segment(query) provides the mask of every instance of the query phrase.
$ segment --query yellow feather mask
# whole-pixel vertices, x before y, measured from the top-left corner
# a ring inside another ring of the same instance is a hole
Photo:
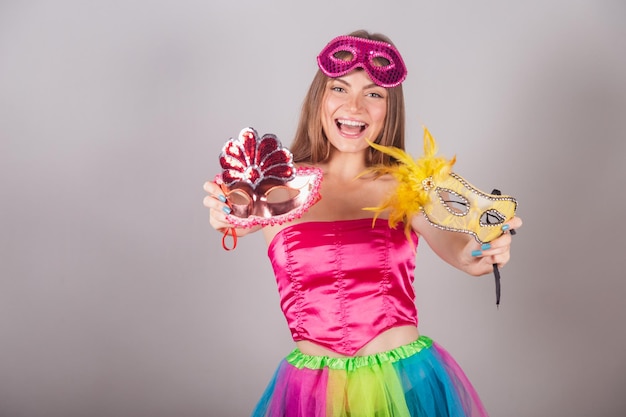
[[[368,207],[364,210],[374,211],[377,218],[382,212],[389,211],[389,225],[394,228],[399,222],[404,222],[405,232],[409,235],[411,228],[411,220],[414,215],[421,211],[431,225],[445,230],[468,233],[474,236],[478,242],[483,243],[491,241],[502,233],[501,225],[514,216],[517,204],[516,200],[512,197],[493,193],[489,194],[481,191],[451,170],[457,158],[447,159],[436,155],[438,148],[428,129],[424,128],[424,155],[415,160],[403,150],[395,147],[388,147],[368,142],[374,149],[394,157],[399,163],[391,166],[377,165],[365,171],[379,176],[388,174],[393,176],[397,182],[396,189],[378,207]]]

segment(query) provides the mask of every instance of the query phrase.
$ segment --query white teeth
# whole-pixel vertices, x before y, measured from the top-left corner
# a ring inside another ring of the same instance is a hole
[[[359,127],[360,127],[367,125],[363,122],[356,121],[350,120],[338,120],[339,123],[345,125]]]

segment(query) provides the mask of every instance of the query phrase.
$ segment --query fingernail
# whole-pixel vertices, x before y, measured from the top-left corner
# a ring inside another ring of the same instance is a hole
[[[232,210],[227,206],[225,206],[221,209],[227,214],[230,214]]]
[[[223,203],[227,202],[226,201],[226,200],[225,196],[220,194],[221,195],[218,195],[219,202],[220,201]]]
[[[481,245],[481,249],[483,250],[487,250],[491,248],[491,244],[489,243],[485,243]]]
[[[471,252],[471,255],[474,257],[479,256],[483,253],[482,252],[481,250],[475,250]]]
[[[501,231],[508,231],[506,230],[510,229],[510,225],[506,224],[504,225],[503,225],[501,229],[503,230]]]

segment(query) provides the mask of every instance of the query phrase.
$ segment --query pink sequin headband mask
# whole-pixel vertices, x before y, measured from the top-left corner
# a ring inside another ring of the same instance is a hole
[[[323,173],[317,168],[295,167],[292,154],[287,148],[283,147],[275,135],[267,134],[260,137],[253,128],[244,128],[236,139],[230,138],[223,147],[219,157],[222,173],[216,177],[216,181],[222,188],[227,199],[227,203],[232,210],[226,219],[234,226],[224,232],[223,247],[229,249],[225,243],[226,236],[231,235],[234,241],[233,250],[236,243],[235,227],[247,228],[259,225],[263,226],[281,224],[299,218],[314,204],[321,198],[319,191]]]
[[[350,36],[339,36],[330,41],[317,57],[319,68],[324,74],[332,78],[340,77],[359,67],[365,70],[373,81],[379,86],[387,88],[394,87],[403,82],[407,75],[407,70],[400,54],[394,46],[386,42],[373,40]]]

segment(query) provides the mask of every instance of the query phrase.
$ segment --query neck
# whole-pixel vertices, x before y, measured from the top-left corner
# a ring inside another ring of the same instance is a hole
[[[323,168],[325,175],[330,175],[334,177],[349,180],[354,180],[356,176],[362,173],[367,168],[365,162],[365,153],[344,153],[336,152],[323,164]]]

